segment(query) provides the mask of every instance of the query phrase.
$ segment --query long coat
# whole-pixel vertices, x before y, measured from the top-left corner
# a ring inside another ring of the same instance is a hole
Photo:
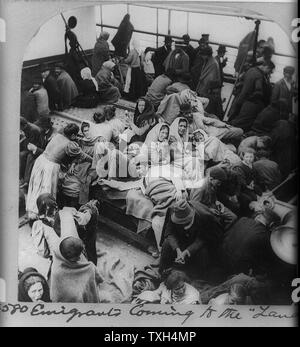
[[[52,110],[50,111],[55,110],[60,107],[61,102],[61,98],[59,88],[56,79],[50,74],[49,74],[43,83],[44,88],[47,90],[49,101],[49,109]]]
[[[279,100],[279,99],[283,99],[286,101],[288,108],[288,113],[291,113],[292,111],[293,105],[293,101],[292,99],[293,95],[295,92],[294,86],[292,84],[291,90],[289,90],[283,78],[276,83],[275,84],[273,89],[271,98],[271,102],[275,102]]]
[[[130,21],[129,16],[130,15],[125,15],[125,16],[120,24],[117,32],[113,39],[112,38],[111,42],[115,48],[115,55],[118,56],[125,57],[127,56],[127,52],[132,35],[134,28]]]
[[[94,47],[94,50],[92,58],[92,76],[95,76],[98,72],[102,66],[103,62],[109,60],[109,45],[107,41],[103,39],[99,38],[96,43]]]
[[[163,64],[165,60],[171,51],[172,50],[168,50],[165,46],[162,46],[155,50],[155,51],[152,57],[152,61],[154,66],[155,71],[155,75],[156,77],[164,73],[165,71],[164,65]]]
[[[69,108],[74,100],[78,95],[78,90],[74,82],[71,77],[66,71],[62,71],[60,75],[58,76],[57,81],[58,86],[60,90],[60,93],[62,97],[62,108],[64,109]]]

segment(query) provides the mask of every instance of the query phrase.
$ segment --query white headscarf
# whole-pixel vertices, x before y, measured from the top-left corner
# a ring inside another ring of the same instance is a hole
[[[86,67],[81,70],[81,76],[83,80],[91,80],[94,84],[96,88],[96,91],[98,91],[98,84],[95,78],[92,77],[91,69],[88,67]]]

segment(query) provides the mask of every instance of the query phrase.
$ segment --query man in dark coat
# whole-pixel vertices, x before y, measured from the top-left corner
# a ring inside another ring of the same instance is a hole
[[[189,58],[190,68],[195,57],[195,50],[193,46],[191,45],[190,44],[190,36],[187,34],[186,34],[182,36],[184,46],[183,44],[182,49],[186,52],[189,57]]]
[[[47,90],[49,102],[49,107],[50,111],[59,110],[61,107],[61,97],[59,89],[57,82],[55,78],[50,72],[50,68],[47,64],[42,64],[40,67],[41,74],[44,88]]]
[[[121,57],[126,57],[128,53],[128,49],[134,28],[130,21],[130,15],[126,14],[120,24],[117,32],[113,39],[111,41],[115,49],[115,55]]]
[[[205,270],[204,261],[209,259],[207,252],[212,251],[215,255],[222,239],[222,230],[208,212],[205,206],[195,200],[187,202],[184,198],[175,204],[170,212],[170,218],[167,222],[164,231],[164,240],[161,253],[160,264],[160,272],[172,267],[181,267],[187,265],[194,265],[198,271]],[[200,258],[202,261],[198,261]]]
[[[66,109],[70,107],[78,95],[78,90],[75,83],[74,82],[70,75],[66,72],[63,64],[58,63],[55,67],[55,73],[57,77],[57,84],[59,88],[60,93],[62,102],[62,109]]]
[[[217,52],[217,56],[215,58],[219,66],[220,74],[221,78],[221,82],[223,86],[224,78],[224,74],[223,70],[224,68],[227,64],[228,58],[224,58],[226,52],[226,48],[225,45],[219,45]]]
[[[269,94],[270,86],[269,77],[275,68],[274,64],[271,62],[266,62],[261,65],[249,69],[244,76],[243,86],[241,92],[235,97],[230,111],[229,122],[233,126],[241,128],[245,131],[250,130],[255,119],[259,112],[263,110],[263,108],[269,104]]]
[[[92,74],[93,78],[99,71],[102,66],[103,62],[109,60],[110,56],[109,49],[109,45],[107,41],[109,37],[109,33],[107,32],[101,32],[99,37],[95,45],[93,54],[92,59]]]
[[[20,117],[20,130],[21,134],[20,138],[20,142],[19,146],[20,146],[19,160],[20,162],[19,177],[21,181],[21,186],[24,182],[23,179],[24,179],[26,164],[28,154],[29,156],[30,150],[30,145],[40,146],[40,141],[41,129],[37,126],[27,121],[24,117]]]
[[[287,104],[286,116],[288,116],[288,114],[292,113],[293,109],[293,97],[297,95],[295,84],[293,80],[293,76],[295,72],[295,68],[291,66],[286,66],[283,71],[283,73],[284,77],[276,83],[275,84],[273,89],[271,98],[271,102],[275,102],[281,100],[285,100]]]
[[[264,274],[269,272],[275,264],[276,256],[272,249],[270,241],[270,228],[274,228],[274,226],[278,226],[280,222],[280,218],[274,211],[267,209],[266,210],[257,214],[255,218],[241,217],[227,232],[224,238],[224,242],[222,247],[225,267],[227,267],[228,273],[238,273],[242,272],[247,273],[252,269],[255,274]]]
[[[156,49],[152,57],[152,61],[154,66],[155,72],[155,77],[156,77],[164,73],[165,69],[163,64],[165,60],[171,51],[172,42],[173,42],[172,38],[169,36],[165,36],[164,46],[160,47],[161,48]]]

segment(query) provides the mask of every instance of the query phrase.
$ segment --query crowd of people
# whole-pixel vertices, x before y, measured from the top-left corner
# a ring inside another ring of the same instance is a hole
[[[209,42],[209,35],[202,35],[197,49],[193,48],[188,35],[184,35],[181,42],[176,42],[168,35],[162,47],[141,52],[136,41],[129,47],[133,29],[127,14],[112,42],[115,47],[114,55],[109,50],[109,34],[102,31],[95,46],[91,67],[77,64],[77,79],[72,77],[72,71],[62,64],[56,64],[53,75],[50,67],[44,64],[40,67],[41,79],[33,81],[33,87],[28,93],[33,94],[36,105],[36,118],[23,115],[20,120],[20,188],[26,198],[26,211],[32,226],[32,238],[40,256],[51,259],[51,266],[47,280],[32,267],[20,273],[19,296],[20,301],[87,302],[101,302],[101,285],[106,279],[98,273],[97,264],[96,241],[99,201],[90,199],[93,185],[105,184],[116,189],[128,185],[127,201],[134,216],[151,221],[157,249],[159,282],[152,290],[143,290],[133,299],[137,302],[153,302],[199,304],[205,302],[228,304],[265,303],[250,294],[244,279],[232,282],[221,292],[213,288],[209,297],[190,284],[189,278],[210,279],[218,272],[218,284],[235,274],[243,273],[251,279],[264,278],[257,286],[258,291],[270,281],[275,288],[288,285],[295,268],[295,258],[281,250],[277,240],[284,233],[295,229],[293,210],[284,221],[273,209],[272,191],[296,168],[296,117],[292,105],[296,92],[293,76],[296,70],[291,66],[284,67],[282,79],[272,87],[270,77],[275,67],[271,59],[274,52],[268,41],[260,42],[254,58],[252,50],[246,51],[245,62],[240,68],[228,121],[224,116],[222,93],[226,47],[220,44],[215,58]],[[62,129],[54,129],[50,113],[72,107],[95,108],[101,104],[106,105],[93,114],[93,121],[83,120],[80,126],[71,122]],[[136,102],[134,115],[127,111],[117,117],[114,104],[122,97]],[[126,72],[122,71],[121,65],[127,65]]]

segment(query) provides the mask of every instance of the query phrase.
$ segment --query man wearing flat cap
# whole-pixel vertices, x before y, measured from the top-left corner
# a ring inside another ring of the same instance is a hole
[[[164,230],[164,241],[162,247],[159,270],[162,274],[167,268],[181,268],[186,266],[192,266],[202,275],[209,258],[210,250],[216,255],[217,249],[221,245],[222,235],[221,229],[217,222],[210,214],[207,208],[196,201],[189,201],[182,199],[175,203],[172,209],[168,212],[169,217]]]
[[[182,36],[183,41],[183,45],[182,48],[189,57],[190,66],[191,66],[195,57],[195,50],[193,46],[191,45],[190,44],[190,36],[187,34],[186,34]]]
[[[220,74],[221,78],[221,82],[223,86],[224,79],[224,75],[223,70],[226,65],[227,65],[227,60],[228,62],[227,56],[225,59],[224,57],[227,51],[226,50],[226,46],[224,45],[219,45],[217,52],[217,56],[215,58],[219,66]]]
[[[295,72],[295,68],[291,66],[286,66],[283,70],[283,75],[284,77],[276,83],[275,84],[272,93],[271,102],[274,103],[278,102],[281,98],[281,100],[285,100],[288,106],[287,110],[288,114],[292,113],[293,107],[293,99],[297,94],[295,84],[293,80],[293,76]]]
[[[171,51],[172,45],[173,40],[171,36],[165,36],[164,44],[165,45],[156,49],[152,57],[152,61],[154,66],[155,72],[155,77],[159,76],[165,72],[165,69],[163,64],[165,60]]]
[[[42,78],[44,88],[47,90],[49,101],[49,107],[50,111],[52,111],[60,109],[61,99],[59,88],[57,82],[55,78],[51,73],[51,70],[48,64],[41,64],[40,66],[40,70]]]

